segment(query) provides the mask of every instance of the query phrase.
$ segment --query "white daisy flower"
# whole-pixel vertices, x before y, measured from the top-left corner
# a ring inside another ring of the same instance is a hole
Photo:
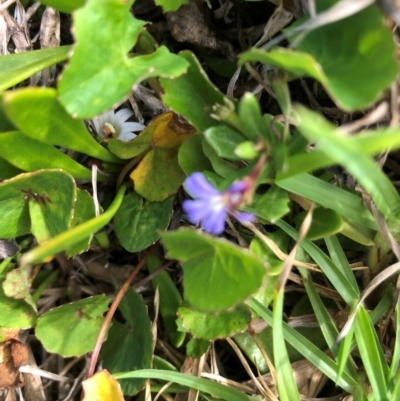
[[[137,122],[126,122],[134,114],[132,110],[125,108],[117,111],[111,110],[94,118],[92,121],[96,132],[99,136],[105,139],[112,137],[122,141],[127,142],[133,139],[137,136],[134,132],[142,131],[145,127],[145,126]]]

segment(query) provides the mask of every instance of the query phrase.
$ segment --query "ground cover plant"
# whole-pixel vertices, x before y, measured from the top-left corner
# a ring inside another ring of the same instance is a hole
[[[8,0],[0,3],[0,376],[0,400],[167,400],[351,400],[388,401],[400,399],[399,347],[400,314],[398,273],[400,269],[399,125],[398,46],[399,9],[394,1],[348,0],[289,1],[77,0]]]

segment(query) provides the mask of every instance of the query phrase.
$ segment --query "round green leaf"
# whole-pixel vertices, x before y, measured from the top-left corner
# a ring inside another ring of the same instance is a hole
[[[137,252],[148,247],[160,238],[160,234],[157,230],[166,230],[169,224],[173,211],[172,207],[173,197],[170,197],[161,202],[150,202],[145,200],[135,192],[131,192],[124,197],[122,204],[114,218],[115,230],[122,246],[130,252]]]
[[[0,238],[11,238],[32,232],[39,242],[54,236],[68,229],[72,218],[72,212],[76,194],[75,182],[70,175],[60,170],[40,170],[33,173],[27,173],[21,174],[14,178],[0,183],[0,214],[8,217],[0,220]]]
[[[101,327],[104,319],[103,314],[107,309],[109,301],[108,297],[104,295],[99,295],[52,309],[39,318],[36,327],[36,335],[46,349],[52,353],[57,353],[65,357],[79,356],[84,354],[93,350]]]
[[[183,262],[184,276],[184,294],[191,306],[205,312],[216,312],[230,308],[242,302],[261,287],[267,272],[267,264],[247,251],[223,239],[216,239],[201,232],[189,229],[181,229],[176,231],[161,234],[164,244],[168,250],[168,258],[177,259]]]
[[[109,109],[123,98],[129,94],[133,85],[147,77],[158,76],[173,76],[181,74],[186,70],[188,63],[180,57],[169,52],[167,48],[163,46],[159,47],[153,54],[129,58],[128,53],[135,43],[145,23],[134,18],[130,12],[133,0],[126,1],[116,0],[88,0],[85,5],[74,13],[74,31],[77,43],[70,62],[64,72],[59,85],[60,101],[71,115],[86,118],[91,118]]]

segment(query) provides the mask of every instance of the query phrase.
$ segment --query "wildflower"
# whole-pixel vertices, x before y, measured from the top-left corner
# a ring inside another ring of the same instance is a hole
[[[116,139],[127,142],[138,136],[132,132],[142,131],[146,127],[138,122],[126,122],[131,116],[132,118],[133,112],[129,109],[125,108],[117,111],[111,110],[94,118],[93,123],[97,134],[101,137],[105,139],[111,136]]]
[[[224,191],[220,192],[208,182],[202,173],[196,172],[187,178],[184,185],[186,190],[196,200],[185,200],[183,203],[183,209],[187,215],[190,222],[194,224],[201,224],[203,229],[209,233],[218,235],[224,231],[225,221],[228,214],[232,215],[241,222],[248,222],[253,221],[254,216],[248,213],[236,211],[238,207],[245,203],[247,198],[252,191],[251,181],[244,179],[234,183]]]

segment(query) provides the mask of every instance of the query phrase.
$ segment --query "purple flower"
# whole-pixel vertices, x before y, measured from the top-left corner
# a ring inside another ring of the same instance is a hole
[[[205,231],[212,234],[221,234],[224,230],[226,217],[229,213],[242,222],[249,222],[253,220],[254,216],[248,213],[236,211],[236,209],[245,202],[247,196],[252,189],[251,188],[248,181],[244,180],[233,183],[227,190],[220,192],[208,182],[202,173],[196,172],[187,178],[184,184],[186,191],[196,200],[185,200],[182,205],[184,210],[187,215],[190,222],[197,225],[200,224]]]

